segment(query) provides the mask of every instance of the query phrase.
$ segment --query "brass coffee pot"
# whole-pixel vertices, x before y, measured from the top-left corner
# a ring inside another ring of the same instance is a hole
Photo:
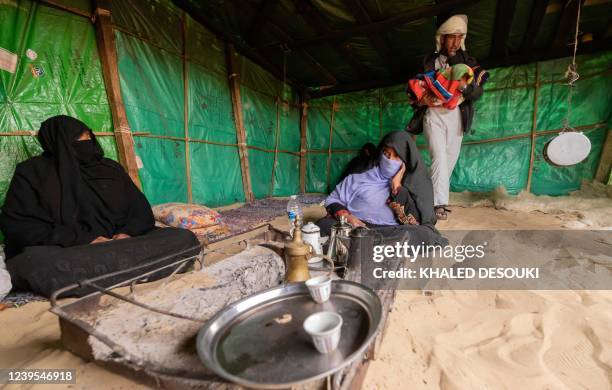
[[[288,282],[300,282],[310,279],[310,273],[308,267],[308,259],[310,256],[312,251],[312,247],[302,241],[302,237],[301,226],[302,222],[299,215],[297,216],[294,223],[293,236],[292,240],[285,244],[286,271],[285,280]]]
[[[286,263],[286,267],[285,282],[300,282],[305,281],[311,278],[308,266],[308,259],[315,256],[327,261],[330,265],[328,272],[330,278],[335,269],[334,263],[332,259],[326,255],[317,255],[311,245],[303,242],[301,229],[302,223],[301,217],[297,216],[294,223],[294,228],[293,239],[287,242],[284,248],[284,252]]]

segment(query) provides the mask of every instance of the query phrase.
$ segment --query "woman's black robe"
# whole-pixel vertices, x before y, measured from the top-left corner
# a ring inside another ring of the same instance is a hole
[[[198,246],[197,240],[191,232],[174,229],[155,230],[153,214],[149,203],[120,165],[112,160],[104,158],[94,134],[82,122],[67,116],[57,116],[42,122],[38,137],[44,152],[17,165],[0,217],[0,228],[5,237],[7,267],[17,288],[28,289],[47,296],[55,289],[81,280],[124,269],[157,258]],[[133,237],[96,244],[89,244],[99,236],[110,238],[119,232]],[[74,141],[85,131],[90,131],[91,141]],[[199,249],[194,249],[185,253],[192,256]]]

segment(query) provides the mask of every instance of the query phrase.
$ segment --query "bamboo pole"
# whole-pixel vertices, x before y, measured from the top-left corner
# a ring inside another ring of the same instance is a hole
[[[82,10],[75,7],[71,7],[52,0],[38,0],[38,1],[47,6],[53,7],[72,14],[90,19],[91,19],[92,15]]]
[[[228,74],[233,112],[235,124],[240,162],[242,174],[243,188],[246,202],[250,203],[254,201],[254,196],[252,190],[246,140],[246,133],[243,118],[239,79],[239,71],[236,62],[236,55],[234,47],[232,43],[226,43],[225,47],[229,76]]]
[[[186,14],[183,10],[182,15],[182,54],[183,76],[183,87],[184,109],[183,111],[184,129],[185,159],[185,170],[187,186],[188,203],[193,203],[191,172],[190,145],[189,134],[189,101],[188,76],[187,45],[187,21]]]
[[[275,140],[275,144],[273,165],[271,175],[271,181],[269,191],[269,197],[273,196],[273,192],[274,188],[276,167],[278,160],[278,150],[280,135],[280,99],[278,96],[275,100],[276,110],[276,117]]]
[[[128,35],[148,44],[149,45],[166,53],[175,56],[184,58],[185,56],[184,51],[183,53],[182,48],[180,52],[170,49],[161,45],[153,39],[141,33],[129,30],[129,29],[117,24],[113,24],[112,27],[115,30],[117,30],[124,34]]]
[[[528,174],[526,189],[529,192],[531,192],[532,177],[535,158],[535,153],[537,130],[537,119],[538,103],[540,84],[539,86],[540,74],[540,68],[539,63],[536,63],[536,79],[534,93],[534,97],[533,120],[532,127],[530,137],[531,141],[530,158]]]
[[[600,156],[595,177],[596,180],[603,183],[606,183],[610,175],[612,164],[612,132],[608,129],[606,137]]]
[[[164,139],[180,141],[184,141],[183,137],[170,136],[150,134],[151,133],[133,133],[134,136],[147,138]],[[196,139],[191,139],[190,137],[189,142],[191,142],[230,147],[238,147],[241,145],[237,143],[225,143],[206,140]],[[246,145],[245,148],[248,149],[256,150],[268,153],[274,153],[276,150],[268,149],[252,145]],[[290,154],[291,155],[298,156],[301,154],[299,152],[281,149],[278,149],[278,153]],[[0,132],[0,137],[2,134]]]
[[[94,0],[93,3],[95,10],[95,25],[97,44],[103,72],[105,87],[108,97],[112,116],[119,161],[125,169],[135,184],[141,189],[134,147],[134,143],[122,98],[116,51],[114,34],[112,29],[110,9],[110,2],[102,0]]]
[[[330,127],[329,136],[328,155],[326,167],[327,176],[326,185],[328,193],[330,189],[330,181],[331,159],[332,152],[333,130],[335,116],[335,112],[337,108],[336,103],[336,97],[333,98],[331,109]]]
[[[34,131],[18,130],[19,131],[7,132],[0,132],[0,136],[31,136],[35,137],[38,135],[38,131]],[[96,137],[115,136],[115,132],[96,132],[94,129],[94,133]],[[151,134],[147,132],[135,133],[133,131],[132,136],[144,136]]]
[[[511,140],[531,137],[531,133],[525,133],[516,135],[501,137],[479,140],[462,142],[462,145],[470,145],[503,142]],[[152,134],[149,132],[133,132],[132,135],[136,137],[167,139],[179,141],[183,141],[185,138],[179,137]],[[607,121],[594,124],[586,125],[574,127],[574,130],[585,132],[607,127]],[[189,139],[190,142],[194,142],[221,146],[234,147],[238,147],[238,143],[224,143],[212,141],[196,139]],[[0,136],[37,136],[37,131],[17,131],[13,132],[8,132],[0,133]],[[537,131],[536,137],[547,135],[560,133],[564,128]],[[246,148],[274,154],[275,150],[263,148],[247,144]],[[353,153],[362,150],[354,147],[353,149],[332,149],[333,153]],[[306,151],[306,154],[325,154],[329,153],[329,149],[311,149]],[[300,156],[300,152],[278,149],[278,153],[283,153],[298,156]],[[114,133],[106,132],[95,132],[96,136],[114,136]],[[419,145],[420,149],[426,148],[426,145]]]
[[[189,136],[189,89],[188,82],[189,78],[188,67],[187,48],[186,50],[187,42],[187,22],[186,13],[183,11],[182,20],[182,35],[183,41],[182,50],[183,78],[184,118],[184,134],[186,175],[188,198],[188,203],[193,203],[191,172],[190,143]]]
[[[307,126],[308,108],[308,104],[304,101],[302,101],[300,111],[300,175],[300,193],[306,193],[306,179],[307,157]]]
[[[382,88],[380,88],[379,91],[379,139],[379,143],[382,139],[383,131],[383,97]]]

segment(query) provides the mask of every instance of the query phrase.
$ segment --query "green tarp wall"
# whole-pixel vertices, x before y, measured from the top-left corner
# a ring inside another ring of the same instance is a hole
[[[134,137],[136,154],[142,162],[140,174],[144,192],[152,204],[174,201],[187,202],[190,180],[193,202],[215,206],[244,201],[242,181],[223,42],[168,2],[121,1],[113,3],[112,13],[123,99]],[[21,135],[38,129],[43,119],[62,113],[77,117],[103,136],[99,137],[107,157],[117,159],[110,112],[96,46],[94,26],[89,19],[31,1],[8,1],[0,4],[0,47],[18,56],[18,65],[15,73],[0,70],[0,133],[11,136],[0,136],[0,205],[3,200],[16,164],[42,151],[32,134]],[[256,197],[284,196],[299,192],[299,111],[295,94],[280,81],[247,59],[239,56],[241,91],[253,190]],[[89,1],[72,0],[59,3],[90,13]],[[33,60],[26,56],[26,49],[34,50],[38,57]],[[185,130],[185,95],[188,126]],[[187,160],[191,173],[187,175]]]
[[[152,2],[145,8],[140,0],[115,2],[111,13],[116,27],[115,32],[122,92],[130,126],[135,135],[136,152],[144,164],[140,174],[145,193],[153,204],[175,201],[187,202],[190,182],[193,202],[214,206],[243,201],[244,196],[228,78],[224,44],[208,31],[170,3]],[[239,56],[241,98],[246,131],[252,189],[256,198],[288,195],[299,192],[299,177],[295,173],[299,167],[299,112],[292,91],[257,65]],[[185,102],[187,106],[187,130],[184,121]]]
[[[531,191],[536,194],[563,195],[579,188],[583,179],[590,180],[594,177],[612,117],[612,52],[577,57],[578,69],[581,76],[572,92],[572,106],[568,121],[571,127],[582,129],[592,142],[592,149],[586,161],[571,167],[553,167],[545,161],[542,154],[544,145],[554,136],[550,131],[562,129],[568,113],[567,105],[569,89],[564,77],[570,58],[492,70],[482,98],[476,103],[473,133],[464,137],[460,157],[451,179],[451,191],[489,191],[503,185],[512,195],[526,188],[528,178],[534,110],[536,110],[536,142]],[[356,155],[359,148],[367,141],[376,143],[387,132],[403,129],[412,116],[412,109],[407,103],[403,85],[393,87],[339,95],[310,101],[308,124],[307,192],[326,192],[335,185],[346,162]],[[417,141],[428,164],[430,159],[425,137],[419,134]],[[537,110],[535,104],[536,83],[538,87]]]
[[[17,163],[42,152],[38,142],[29,132],[38,130],[42,121],[53,115],[66,114],[80,118],[96,132],[108,134],[99,138],[107,156],[116,160],[117,156],[112,129],[112,123],[92,24],[88,19],[49,7],[33,1],[2,1],[0,5],[0,48],[17,56],[18,61],[15,73],[0,69],[0,134],[0,185],[0,204],[2,204],[15,167]],[[71,5],[89,10],[83,5],[89,2],[71,1]],[[28,49],[36,55],[25,56]]]

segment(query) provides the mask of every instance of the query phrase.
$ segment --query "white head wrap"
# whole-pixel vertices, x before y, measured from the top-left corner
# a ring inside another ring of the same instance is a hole
[[[436,49],[438,53],[441,49],[441,38],[443,35],[456,34],[463,34],[463,37],[461,41],[461,49],[465,51],[466,50],[465,43],[465,35],[467,34],[468,16],[461,14],[452,16],[448,19],[440,26],[436,32],[435,41],[436,39]]]

